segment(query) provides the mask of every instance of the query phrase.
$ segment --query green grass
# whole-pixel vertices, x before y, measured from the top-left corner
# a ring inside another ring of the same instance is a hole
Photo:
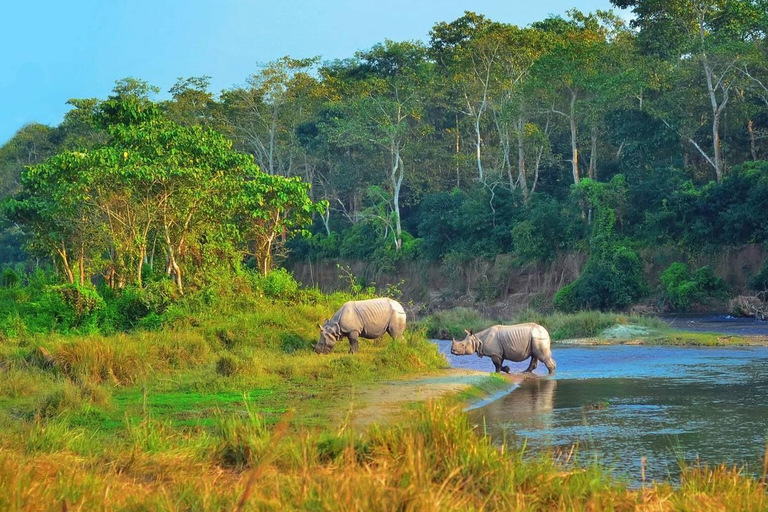
[[[752,342],[745,337],[726,335],[715,333],[710,333],[679,331],[666,329],[652,334],[642,339],[642,343],[660,345],[697,346],[739,346],[750,345]]]
[[[634,510],[638,508],[698,510],[700,503],[717,510],[735,503],[745,510],[765,508],[765,492],[755,481],[723,468],[686,468],[680,490],[665,484],[631,491],[596,464],[580,467],[547,452],[533,458],[516,449],[496,446],[468,423],[460,404],[496,392],[510,384],[504,377],[492,376],[457,396],[409,409],[405,420],[356,432],[341,420],[356,388],[401,376],[434,371],[446,364],[420,328],[410,329],[402,340],[361,341],[359,354],[349,355],[344,341],[329,356],[316,355],[310,348],[317,335],[316,323],[329,316],[348,296],[315,297],[310,303],[294,304],[245,295],[214,309],[187,310],[163,330],[112,335],[19,335],[0,340],[0,510],[94,509],[115,510],[394,510]],[[566,333],[599,329],[605,320],[635,322],[631,317],[584,315],[573,318],[553,315],[538,320]]]

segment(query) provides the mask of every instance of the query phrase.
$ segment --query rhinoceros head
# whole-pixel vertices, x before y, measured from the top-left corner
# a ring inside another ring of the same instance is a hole
[[[471,331],[465,330],[467,335],[464,340],[460,342],[454,339],[452,340],[451,351],[452,355],[470,355],[475,353],[481,342],[477,338]]]
[[[315,353],[329,353],[338,341],[341,335],[340,328],[338,323],[330,323],[327,319],[323,325],[317,325],[320,329],[320,335],[319,342],[314,347]]]

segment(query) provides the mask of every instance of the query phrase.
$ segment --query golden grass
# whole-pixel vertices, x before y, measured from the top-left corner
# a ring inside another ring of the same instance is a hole
[[[0,447],[0,510],[48,510],[65,506],[70,510],[412,510],[416,511],[464,510],[765,510],[768,505],[764,486],[735,469],[698,467],[684,469],[681,486],[674,488],[668,484],[648,484],[642,489],[628,489],[594,465],[581,469],[570,469],[548,454],[529,460],[522,453],[493,445],[489,440],[473,430],[464,414],[440,401],[414,412],[410,419],[397,425],[374,426],[364,434],[321,434],[309,431],[291,433],[288,418],[267,434],[261,427],[240,437],[221,431],[208,437],[192,436],[175,448],[155,453],[136,448],[122,448],[95,458],[78,456],[68,451],[27,454],[8,447]],[[250,445],[258,439],[259,449],[241,465],[231,466],[221,450],[222,444]]]

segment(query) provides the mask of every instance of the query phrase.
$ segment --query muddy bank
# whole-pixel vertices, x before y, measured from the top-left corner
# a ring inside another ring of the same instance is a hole
[[[286,265],[304,286],[315,286],[326,292],[349,288],[349,280],[336,264],[349,268],[360,284],[383,290],[390,284],[395,284],[403,293],[404,301],[413,300],[417,307],[410,313],[419,315],[459,306],[474,307],[487,317],[511,317],[521,309],[549,304],[557,290],[578,278],[587,260],[586,252],[559,254],[552,262],[522,264],[510,254],[502,254],[488,260],[478,259],[452,266],[438,262],[409,262],[394,269],[383,270],[374,263],[361,261],[293,261]],[[768,256],[768,250],[760,245],[753,244],[690,255],[674,247],[654,247],[641,250],[640,255],[644,263],[645,281],[652,286],[656,286],[660,274],[674,262],[686,261],[694,268],[708,264],[737,296],[746,290],[747,281],[758,271]]]

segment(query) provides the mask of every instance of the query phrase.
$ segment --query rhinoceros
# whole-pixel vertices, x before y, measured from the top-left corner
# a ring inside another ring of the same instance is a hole
[[[535,323],[526,323],[514,325],[496,325],[474,334],[466,330],[467,336],[462,342],[452,340],[451,353],[455,355],[468,355],[476,353],[480,357],[487,356],[491,358],[497,372],[510,372],[510,368],[503,365],[504,360],[519,362],[531,357],[529,365],[525,372],[532,372],[537,366],[539,361],[545,364],[550,374],[556,370],[556,364],[551,354],[549,334],[545,328]]]
[[[356,353],[358,349],[358,337],[369,339],[375,339],[388,332],[393,339],[402,335],[406,328],[406,314],[401,304],[394,300],[387,298],[378,298],[366,300],[345,302],[330,320],[326,320],[324,325],[320,325],[320,340],[314,347],[316,353],[329,353],[338,341],[345,336],[349,339],[350,346],[349,353]]]

